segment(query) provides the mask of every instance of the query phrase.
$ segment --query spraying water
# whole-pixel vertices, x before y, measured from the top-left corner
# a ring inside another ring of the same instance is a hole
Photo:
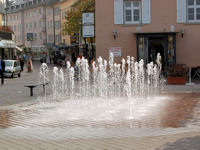
[[[160,72],[162,68],[160,54],[157,55],[156,65],[151,62],[145,66],[142,58],[139,63],[134,61],[134,57],[128,56],[126,60],[123,58],[121,64],[114,63],[114,57],[112,53],[110,53],[108,64],[102,57],[97,58],[97,62],[93,62],[91,70],[87,60],[83,57],[82,59],[78,58],[76,64],[75,69],[71,66],[70,62],[67,62],[67,67],[65,73],[61,68],[60,70],[55,66],[53,71],[54,77],[52,85],[53,96],[57,98],[62,97],[69,96],[70,98],[79,97],[83,98],[84,97],[90,97],[91,99],[97,97],[113,98],[114,97],[128,97],[147,96],[152,93],[158,92],[160,88]]]

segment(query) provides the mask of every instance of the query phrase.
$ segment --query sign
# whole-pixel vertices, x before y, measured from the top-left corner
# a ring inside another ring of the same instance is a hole
[[[27,33],[27,41],[33,41],[33,33]]]
[[[94,37],[94,26],[83,26],[83,37]]]
[[[83,13],[82,16],[82,24],[85,25],[93,25],[94,23],[94,13]]]
[[[113,53],[113,56],[116,57],[121,57],[121,47],[112,47],[109,49],[109,53]]]

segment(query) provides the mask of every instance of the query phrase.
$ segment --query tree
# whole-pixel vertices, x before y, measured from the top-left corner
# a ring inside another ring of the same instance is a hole
[[[66,21],[63,26],[63,28],[64,34],[68,34],[70,35],[75,33],[79,33],[81,25],[81,23],[82,13],[86,11],[94,11],[95,7],[95,0],[79,0],[77,4],[76,3],[75,7],[68,11],[66,16],[65,17]]]

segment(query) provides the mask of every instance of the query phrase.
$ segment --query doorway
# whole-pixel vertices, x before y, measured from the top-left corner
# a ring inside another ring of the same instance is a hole
[[[152,62],[156,63],[156,57],[159,52],[162,58],[162,69],[163,71],[168,69],[168,67],[172,64],[176,63],[176,33],[171,32],[169,33],[138,33],[136,34],[137,40],[137,59],[138,61],[142,59],[144,60],[145,64]]]
[[[165,56],[165,49],[166,45],[165,42],[165,38],[151,37],[149,37],[148,40],[149,43],[148,48],[148,63],[152,62],[155,63],[156,63],[157,54],[160,53],[162,60],[164,60]],[[162,66],[163,70],[166,64],[166,62],[164,61],[162,61]]]

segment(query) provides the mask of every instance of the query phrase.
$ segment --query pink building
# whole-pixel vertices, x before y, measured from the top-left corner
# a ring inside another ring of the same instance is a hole
[[[155,60],[157,53],[161,53],[164,68],[167,68],[170,64],[177,63],[181,63],[190,66],[200,66],[200,44],[199,40],[200,32],[200,0],[96,0],[96,49],[97,57],[101,56],[108,59],[109,52],[114,52],[116,61],[129,55],[134,56],[137,60],[144,59],[146,63]]]
[[[46,41],[46,14],[43,0],[29,0],[27,1],[23,0],[19,0],[14,3],[10,6],[8,7],[7,16],[7,20],[8,26],[12,27],[13,30],[15,35],[15,41],[17,45],[23,48],[26,47],[26,48],[31,50],[33,58],[36,59],[40,59],[42,54],[42,53],[46,51],[45,47]],[[30,35],[28,39],[28,34]]]

